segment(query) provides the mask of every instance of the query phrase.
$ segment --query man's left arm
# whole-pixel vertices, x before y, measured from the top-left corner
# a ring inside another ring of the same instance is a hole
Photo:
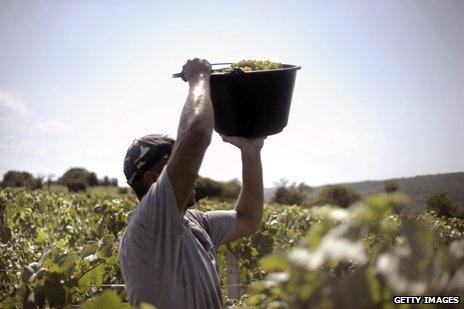
[[[263,204],[263,180],[261,158],[261,149],[264,142],[264,138],[249,139],[238,137],[231,137],[223,136],[223,140],[236,146],[241,150],[242,162],[242,179],[243,185],[238,199],[235,206],[235,210],[237,214],[237,219],[235,227],[225,238],[223,242],[229,242],[253,234],[259,230],[262,226]]]

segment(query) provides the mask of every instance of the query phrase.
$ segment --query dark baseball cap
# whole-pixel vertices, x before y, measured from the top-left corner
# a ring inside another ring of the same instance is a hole
[[[150,134],[134,140],[127,151],[124,161],[124,172],[128,184],[132,186],[136,180],[151,168],[155,166],[162,158],[169,157],[174,145],[175,140],[166,135],[156,134]]]

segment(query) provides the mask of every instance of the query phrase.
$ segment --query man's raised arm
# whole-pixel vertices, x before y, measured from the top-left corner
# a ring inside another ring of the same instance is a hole
[[[183,67],[183,71],[185,78],[189,83],[189,93],[181,114],[176,141],[173,151],[167,164],[167,171],[172,184],[176,198],[178,210],[183,211],[191,196],[194,184],[206,150],[210,143],[214,126],[214,113],[211,100],[210,91],[210,86],[211,66],[208,61],[195,58],[194,60],[189,60]]]
[[[262,168],[260,152],[264,142],[264,138],[247,139],[240,137],[231,137],[223,136],[223,140],[236,146],[240,149],[242,158],[242,173],[243,185],[235,207],[237,214],[237,222],[235,228],[226,238],[224,242],[232,241],[252,234],[256,232],[261,228],[263,211],[263,183]]]

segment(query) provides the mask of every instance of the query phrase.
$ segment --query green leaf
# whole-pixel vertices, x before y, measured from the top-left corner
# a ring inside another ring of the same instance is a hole
[[[77,261],[77,254],[75,253],[71,253],[63,258],[59,263],[61,271],[62,272],[68,275],[71,274],[74,269],[75,266]]]
[[[65,248],[67,244],[67,240],[65,239],[61,239],[57,242],[56,242],[54,246],[56,247],[54,248],[61,249]]]
[[[268,271],[272,271],[283,270],[287,267],[288,263],[285,256],[282,254],[272,254],[274,255],[269,255],[265,257],[260,260],[259,264],[264,270]]]
[[[78,285],[81,290],[85,292],[89,290],[90,290],[91,286],[94,285],[98,287],[102,285],[103,281],[104,272],[104,268],[103,264],[101,264],[90,270],[81,277],[78,282]]]
[[[105,235],[99,242],[99,248],[97,252],[97,256],[100,258],[106,258],[110,257],[113,253],[113,247],[115,240],[113,235]]]
[[[35,241],[39,243],[45,242],[43,241],[46,240],[48,236],[46,232],[42,229],[38,228],[36,230],[37,235]]]
[[[16,306],[17,302],[15,298],[12,298],[8,297],[0,303],[1,306],[6,309],[12,309],[17,308]]]
[[[127,308],[127,304],[124,304],[116,293],[110,290],[108,290],[98,295],[93,299],[89,301],[88,301],[79,307],[81,309],[104,309],[123,308]]]
[[[108,265],[112,265],[113,266],[118,264],[119,259],[117,254],[114,254],[106,260],[106,262]]]
[[[85,244],[82,250],[81,257],[84,258],[91,255],[95,254],[98,249],[98,243],[94,242],[90,243]]]

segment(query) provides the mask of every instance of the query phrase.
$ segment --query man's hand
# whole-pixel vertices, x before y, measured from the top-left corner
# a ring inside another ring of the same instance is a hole
[[[202,79],[206,79],[209,81],[211,74],[212,69],[211,65],[207,60],[195,58],[195,59],[187,61],[182,70],[183,75],[182,79],[189,82],[190,86],[191,86],[197,82]]]
[[[259,152],[263,146],[265,138],[267,137],[255,138],[250,138],[252,139],[242,137],[221,135],[222,138],[224,142],[227,142],[239,148],[242,152],[257,151]]]

